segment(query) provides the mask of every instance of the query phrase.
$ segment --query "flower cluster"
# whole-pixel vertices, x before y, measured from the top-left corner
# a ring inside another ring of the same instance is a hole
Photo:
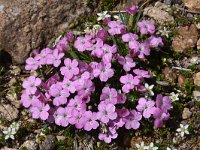
[[[9,138],[14,140],[15,139],[14,136],[17,132],[19,129],[19,123],[13,122],[7,129],[3,131],[3,132],[5,136],[5,140],[8,140]]]
[[[112,17],[105,12],[102,16],[98,14],[103,21],[101,25],[103,27],[99,31],[79,36],[75,38],[73,33],[69,32],[57,42],[54,48],[45,48],[27,59],[25,68],[26,70],[37,71],[40,73],[50,67],[51,71],[47,74],[44,73],[40,76],[29,76],[23,83],[24,92],[21,97],[21,101],[24,107],[29,109],[33,118],[54,123],[59,126],[65,127],[73,124],[77,129],[81,129],[88,131],[95,129],[99,129],[99,139],[109,143],[118,136],[118,129],[124,127],[127,129],[139,129],[142,118],[147,119],[151,118],[154,119],[154,124],[156,128],[162,126],[164,121],[166,121],[170,116],[168,112],[171,107],[171,101],[168,96],[157,95],[156,102],[152,99],[142,97],[148,90],[153,97],[152,86],[149,90],[144,86],[146,78],[150,78],[149,72],[141,68],[139,62],[150,55],[151,50],[163,45],[162,39],[155,36],[155,27],[150,21],[146,20],[139,21],[136,25],[140,32],[129,31],[125,22],[112,20]],[[141,96],[135,109],[127,107],[128,97],[134,92],[138,92]],[[132,6],[127,10],[129,14],[133,15],[137,12],[138,6]]]

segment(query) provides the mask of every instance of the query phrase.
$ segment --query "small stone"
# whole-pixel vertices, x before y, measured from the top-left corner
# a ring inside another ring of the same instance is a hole
[[[54,150],[55,146],[56,138],[54,135],[48,135],[45,139],[45,140],[40,146],[39,144],[40,150]]]
[[[184,108],[182,115],[183,120],[184,119],[187,119],[191,117],[192,113],[188,108]]]
[[[64,136],[56,136],[57,140],[59,141],[63,141],[67,138]]]
[[[155,7],[149,6],[151,7],[147,7],[144,9],[144,13],[143,14],[150,17],[151,18],[152,18],[158,22],[158,23],[162,25],[163,24],[170,24],[174,23],[174,19],[173,16],[172,16],[167,12],[164,10],[163,10],[164,8],[162,4],[162,10],[159,5],[159,7]],[[167,5],[166,8],[168,7]]]
[[[171,5],[172,1],[170,0],[164,0],[164,3],[168,5]]]
[[[200,12],[200,0],[183,0],[184,5],[190,9],[191,10],[195,11]]]
[[[168,67],[165,67],[162,71],[165,76],[165,78],[171,82],[176,83],[177,79],[177,77],[176,72],[172,69]]]
[[[194,56],[190,59],[190,63],[195,64],[196,64],[200,63],[200,58],[198,56]]]
[[[186,52],[187,50],[192,48],[196,46],[198,38],[198,31],[195,25],[193,24],[190,26],[185,26],[181,27],[178,29],[178,33],[174,38],[172,44],[172,48],[173,46],[174,51],[182,53],[182,52]]]
[[[194,74],[193,78],[194,80],[194,84],[198,86],[200,86],[200,72],[199,72],[195,74]]]
[[[200,38],[197,42],[197,49],[200,50]]]
[[[183,85],[184,84],[186,79],[185,78],[184,76],[180,75],[178,77],[178,83],[179,85]]]
[[[193,96],[195,100],[196,101],[200,101],[200,91],[193,91]]]
[[[1,104],[0,107],[0,113],[1,117],[2,117],[7,120],[10,121],[11,121],[17,118],[18,116],[19,110],[15,107],[8,104]]]
[[[33,150],[37,150],[38,146],[38,144],[34,141],[30,140],[25,141],[20,147],[19,150],[25,150],[23,149]]]

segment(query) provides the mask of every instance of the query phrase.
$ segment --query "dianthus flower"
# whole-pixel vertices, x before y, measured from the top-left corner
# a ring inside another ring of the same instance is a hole
[[[117,89],[106,87],[105,86],[102,90],[102,95],[101,93],[100,99],[101,101],[105,101],[105,103],[109,103],[116,104],[117,102],[117,98],[118,94],[116,90]]]
[[[69,119],[69,123],[73,125],[75,125],[76,128],[79,129],[83,128],[85,124],[86,120],[85,116],[84,115],[83,117],[84,113],[79,111],[75,109],[71,111],[71,117]]]
[[[137,77],[141,79],[146,78],[150,78],[149,72],[141,69],[135,69],[134,68],[133,73],[137,75]]]
[[[37,103],[33,103],[30,109],[30,111],[32,115],[33,118],[37,119],[39,118],[43,120],[47,120],[47,119],[49,115],[48,110],[49,112],[50,107],[47,103],[45,106],[45,104],[39,101],[35,102]]]
[[[90,111],[86,111],[84,114],[84,115],[86,119],[85,125],[84,126],[84,130],[89,131],[91,131],[93,129],[98,129],[96,128],[100,125],[99,124],[96,120],[97,120],[97,114],[95,113]]]
[[[139,78],[135,77],[132,76],[134,75],[128,74],[120,77],[120,81],[123,85],[124,84],[122,88],[122,91],[126,93],[129,93],[131,91],[129,90],[133,90],[136,85],[139,85],[140,81]]]
[[[139,58],[145,58],[145,56],[149,56],[150,54],[150,49],[148,44],[146,43],[139,43],[138,41],[134,41],[132,45],[132,48],[131,53],[135,54],[133,55],[138,55]]]
[[[116,139],[118,135],[115,128],[111,127],[108,127],[107,131],[104,133],[99,133],[98,139],[99,138],[101,140],[102,140],[106,143],[110,143],[112,139]]]
[[[126,9],[126,12],[130,14],[130,15],[134,15],[138,10],[139,6],[138,8],[138,5],[135,5],[135,4],[131,6]]]
[[[115,106],[113,104],[109,104],[101,103],[98,105],[98,108],[99,112],[97,112],[97,116],[100,121],[104,123],[108,123],[110,121],[108,120],[113,120],[117,118],[117,113],[115,111]]]
[[[66,106],[72,109],[72,110],[76,110],[74,109],[81,111],[85,111],[86,109],[86,105],[82,100],[80,97],[81,96],[76,96],[72,99],[70,99],[68,105]]]
[[[65,78],[71,79],[73,76],[78,74],[79,73],[78,62],[76,59],[70,60],[72,59],[66,58],[64,61],[65,66],[60,69],[62,76],[63,74]]]
[[[37,70],[40,65],[40,62],[38,57],[33,57],[35,58],[32,57],[28,57],[30,58],[26,59],[26,63],[25,68],[27,70],[31,70],[32,71]]]
[[[131,110],[129,115],[125,118],[125,128],[128,129],[132,129],[130,128],[134,129],[138,129],[140,125],[139,121],[143,118],[142,117],[141,113],[134,110]]]
[[[23,87],[24,88],[25,88],[27,93],[30,94],[35,94],[37,90],[37,88],[41,83],[41,79],[39,78],[34,77],[36,76],[31,76],[26,80],[24,81],[22,85]]]
[[[111,46],[107,44],[104,44],[102,48],[103,52],[103,56],[102,59],[104,63],[110,63],[112,59],[113,54],[117,52],[117,48],[116,45]]]
[[[44,65],[47,64],[47,57],[48,55],[53,53],[53,51],[49,48],[44,48],[40,53],[35,56],[36,59],[39,60],[40,65]]]
[[[126,71],[130,71],[132,68],[136,66],[136,64],[133,60],[133,59],[129,57],[125,57],[125,58],[121,56],[118,58],[118,62],[122,65],[123,65],[123,69]]]
[[[65,127],[68,126],[69,122],[69,118],[71,117],[71,109],[67,108],[68,107],[62,108],[64,107],[59,107],[54,114],[55,122],[57,125]]]
[[[159,108],[156,107],[154,110],[153,114],[154,120],[155,118],[154,123],[154,127],[157,128],[161,127],[162,126],[164,121],[168,120],[170,116],[168,112],[164,112]]]
[[[148,43],[150,47],[155,48],[157,48],[159,46],[163,46],[163,42],[161,37],[158,37],[152,36],[147,39],[147,43]]]
[[[56,50],[57,48],[59,52],[62,52],[70,50],[69,49],[69,47],[68,42],[66,37],[63,38],[57,42],[56,46]]]
[[[21,95],[21,99],[22,105],[26,108],[30,107],[32,104],[33,103],[39,101],[38,96],[28,94],[25,92]]]
[[[110,28],[109,27],[108,32],[111,34],[109,35],[114,35],[123,34],[125,31],[125,26],[122,22],[118,21],[110,21],[108,24],[108,25]]]
[[[131,33],[127,33],[123,35],[122,34],[122,39],[124,42],[128,42],[130,50],[131,49],[135,48],[132,46],[134,43],[134,41],[138,40],[138,35],[136,34]]]
[[[140,29],[141,34],[149,34],[147,33],[154,34],[155,32],[155,28],[154,24],[147,20],[143,20],[143,21],[138,22],[138,24],[137,24]]]
[[[86,37],[78,37],[74,44],[74,46],[78,51],[82,52],[89,49],[90,48],[91,48],[93,44],[91,42],[91,38],[93,37],[89,36],[84,36]]]
[[[147,100],[144,98],[140,98],[138,102],[138,105],[136,107],[138,111],[143,112],[144,119],[145,118],[150,118],[151,116],[154,112],[155,106],[154,108],[155,102],[151,100]]]
[[[171,100],[168,96],[164,96],[164,97],[160,94],[158,94],[156,98],[156,106],[162,110],[164,112],[166,112],[171,109],[172,105],[171,104]]]
[[[58,67],[61,63],[61,59],[64,55],[64,53],[61,53],[57,50],[59,49],[54,49],[52,54],[48,54],[47,57],[47,64],[51,64],[55,67]]]
[[[112,68],[111,67],[111,63],[108,63],[106,64],[102,62],[100,63],[99,63],[95,69],[94,68],[93,73],[94,77],[99,77],[101,81],[105,82],[114,75],[114,72]]]

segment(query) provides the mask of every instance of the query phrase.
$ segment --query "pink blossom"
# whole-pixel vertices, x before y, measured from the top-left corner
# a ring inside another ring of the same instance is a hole
[[[118,94],[116,90],[117,89],[106,87],[105,86],[102,90],[102,95],[101,93],[100,99],[101,101],[105,101],[105,103],[109,103],[116,104],[117,102],[117,98]]]
[[[69,102],[67,106],[68,107],[74,110],[77,109],[75,110],[84,111],[86,110],[86,105],[82,100],[80,97],[81,96],[75,96],[74,98],[69,100]]]
[[[130,50],[131,49],[133,49],[133,46],[132,46],[134,43],[134,41],[138,40],[138,35],[136,34],[131,33],[127,33],[123,35],[122,34],[122,39],[124,42],[128,42]]]
[[[134,110],[131,110],[129,115],[125,118],[125,128],[127,129],[131,129],[131,128],[136,130],[137,129],[138,129],[140,125],[139,121],[143,118],[142,117],[141,113]]]
[[[168,120],[170,116],[168,112],[164,112],[159,108],[155,108],[154,110],[153,117],[155,118],[154,123],[154,127],[157,128],[161,127],[162,126],[164,121]]]
[[[98,119],[102,122],[104,123],[108,123],[110,121],[108,120],[113,120],[117,118],[117,113],[115,111],[115,106],[112,104],[110,104],[100,103],[98,106],[99,113],[98,111],[97,115]]]
[[[62,52],[70,50],[69,49],[69,45],[66,37],[63,38],[56,43],[56,50],[57,48],[59,52]]]
[[[93,51],[91,52],[92,56],[95,56],[99,58],[102,58],[103,54],[103,50],[102,49],[103,45],[103,41],[101,39],[97,38],[96,41],[96,42],[89,50]]]
[[[68,107],[62,108],[64,107],[60,107],[55,111],[54,115],[55,121],[56,124],[64,127],[68,126],[69,122],[69,118],[71,117],[71,109],[67,108]]]
[[[24,81],[22,85],[23,87],[24,88],[25,88],[27,93],[30,94],[35,94],[37,90],[37,88],[41,83],[42,82],[40,78],[36,78],[35,76],[31,76],[26,80]]]
[[[96,37],[102,39],[100,40],[105,41],[106,40],[108,36],[108,32],[104,29],[100,29],[97,33]]]
[[[40,65],[39,58],[37,57],[34,58],[30,57],[27,59],[26,60],[26,64],[25,69],[28,70],[33,70],[31,71],[37,70]]]
[[[140,29],[141,34],[148,34],[146,33],[154,34],[155,30],[155,28],[154,24],[147,20],[143,20],[139,22],[137,23],[139,24],[137,24]]]
[[[112,59],[113,54],[117,52],[117,48],[116,45],[111,46],[107,44],[104,44],[102,48],[103,52],[103,56],[102,59],[104,63],[110,63]]]
[[[82,52],[86,50],[87,50],[92,47],[93,43],[92,45],[91,40],[92,36],[86,36],[84,37],[78,37],[74,44],[74,46],[78,51]]]
[[[33,103],[39,101],[38,96],[32,95],[30,95],[25,92],[21,95],[21,101],[23,106],[26,108],[30,107],[32,104]]]
[[[76,128],[79,129],[83,128],[85,124],[86,120],[86,119],[83,115],[85,114],[75,109],[71,111],[71,117],[69,118],[69,122],[70,124],[75,125]]]
[[[133,77],[133,75],[129,74],[125,75],[120,77],[120,81],[123,85],[124,84],[122,88],[122,91],[126,93],[127,93],[131,92],[129,91],[135,88],[134,87],[140,83],[140,81],[137,77]]]
[[[127,98],[125,94],[121,93],[118,93],[117,98],[117,104],[124,104],[125,103]]]
[[[58,49],[54,49],[52,54],[48,54],[47,57],[47,64],[53,64],[54,67],[58,67],[61,63],[61,59],[64,55],[64,53],[59,53]]]
[[[31,114],[32,112],[32,117],[36,119],[40,118],[40,119],[44,120],[48,120],[47,119],[49,115],[48,110],[49,112],[50,107],[47,103],[45,106],[45,104],[39,101],[38,100],[35,104],[34,102],[34,106],[33,104],[31,108],[30,109]]]
[[[136,64],[133,60],[133,59],[129,57],[125,57],[125,58],[121,56],[118,58],[118,62],[122,65],[123,65],[123,69],[126,71],[130,71],[132,68],[136,66]]]
[[[171,109],[172,105],[171,104],[172,101],[171,100],[168,96],[164,96],[164,97],[160,94],[158,94],[156,98],[156,106],[159,108],[164,112],[166,112]]]
[[[72,59],[66,58],[64,61],[65,66],[60,69],[62,76],[63,74],[65,78],[71,79],[73,76],[78,74],[79,73],[78,62],[76,59],[70,60]]]
[[[102,140],[106,143],[110,143],[112,139],[116,139],[118,135],[115,128],[110,127],[108,128],[106,133],[99,133],[98,139],[99,138],[101,140]]]
[[[67,32],[67,34],[65,36],[67,40],[67,41],[72,43],[74,40],[74,36],[72,32]]]
[[[150,78],[149,72],[141,69],[134,69],[133,72],[134,73],[138,76],[136,77],[139,77],[141,79],[146,78]]]
[[[138,102],[138,105],[136,107],[138,111],[143,112],[144,119],[145,118],[150,118],[151,116],[154,112],[155,106],[154,108],[155,102],[151,100],[148,100],[148,101],[144,98],[140,98]]]
[[[122,22],[116,21],[110,21],[108,24],[109,27],[108,32],[111,34],[109,35],[114,35],[123,34],[125,31],[125,26]]]
[[[95,69],[94,68],[93,73],[94,77],[99,77],[102,82],[105,82],[114,75],[114,72],[112,68],[111,69],[111,64],[109,63],[106,64],[102,62],[100,63],[99,63]]]
[[[150,49],[148,44],[146,43],[139,43],[138,41],[134,41],[132,45],[132,48],[134,48],[130,51],[134,51],[135,54],[138,55],[139,58],[145,58],[145,56],[149,56],[150,54]]]
[[[62,83],[62,88],[67,90],[71,93],[75,93],[76,90],[74,82],[69,79],[65,78],[64,79]]]
[[[35,58],[38,60],[39,60],[40,65],[44,65],[47,64],[47,57],[48,55],[53,53],[53,51],[49,48],[44,48],[38,55],[37,54]]]
[[[158,37],[152,36],[147,39],[147,43],[148,43],[150,47],[155,48],[157,48],[159,46],[163,46],[164,45],[161,37]]]
[[[99,124],[96,120],[97,120],[97,114],[90,111],[86,111],[84,114],[84,115],[86,119],[85,125],[84,126],[84,130],[89,131],[91,131],[93,129],[98,129],[96,128],[100,125]]]
[[[139,6],[138,8],[138,5],[135,5],[135,4],[131,6],[126,9],[126,12],[130,14],[130,15],[134,15],[138,10]]]

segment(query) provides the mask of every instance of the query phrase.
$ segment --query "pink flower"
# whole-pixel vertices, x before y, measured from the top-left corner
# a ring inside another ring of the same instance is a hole
[[[149,72],[141,69],[134,69],[133,72],[134,73],[138,76],[136,77],[139,77],[141,79],[146,78],[150,78]]]
[[[150,118],[151,116],[154,112],[155,106],[154,108],[155,102],[151,100],[148,100],[148,101],[144,98],[140,98],[138,102],[139,103],[136,107],[138,111],[142,112],[143,110],[143,114],[144,118]]]
[[[132,44],[133,46],[134,42],[135,41],[138,39],[138,35],[136,34],[131,33],[127,33],[123,35],[122,34],[122,39],[123,41],[128,43],[129,44],[129,48],[132,49],[133,49],[133,48]]]
[[[42,83],[42,88],[47,91],[48,91],[51,86],[52,85],[56,83],[60,80],[60,76],[57,74],[55,74],[49,78],[45,83]]]
[[[26,64],[25,69],[28,70],[33,70],[31,71],[37,70],[40,65],[39,58],[37,57],[34,58],[30,57],[27,59],[26,60]]]
[[[168,120],[170,116],[168,112],[164,112],[159,108],[155,108],[154,110],[153,117],[155,118],[154,123],[154,127],[157,128],[161,127],[162,126],[164,121]]]
[[[122,22],[116,21],[110,21],[108,24],[108,25],[110,28],[109,27],[108,32],[111,34],[109,35],[114,35],[123,34],[125,31],[125,26]]]
[[[62,83],[62,88],[67,90],[72,93],[75,93],[76,90],[74,82],[66,78],[65,77]]]
[[[48,120],[47,119],[49,115],[48,110],[49,112],[50,107],[47,103],[45,106],[45,104],[39,101],[38,100],[35,104],[34,102],[34,106],[33,104],[31,108],[30,109],[31,114],[32,112],[32,117],[36,119],[40,118],[40,119],[44,120]]]
[[[111,69],[111,64],[109,63],[106,64],[102,62],[100,63],[99,63],[95,69],[94,68],[93,73],[94,77],[99,77],[102,82],[105,82],[114,75],[114,72],[112,68]]]
[[[74,109],[81,111],[86,111],[86,105],[79,96],[76,96],[72,99],[70,99],[68,104],[67,107],[71,108],[72,110],[76,110]]]
[[[61,59],[64,55],[64,53],[59,53],[58,49],[54,49],[52,54],[48,54],[47,57],[47,64],[53,64],[54,67],[58,67],[61,63]]]
[[[116,45],[111,46],[107,44],[104,44],[102,48],[103,52],[103,56],[102,59],[104,63],[110,63],[112,59],[113,54],[117,52],[117,48]]]
[[[40,65],[44,65],[47,64],[47,57],[48,55],[53,53],[53,51],[51,49],[47,48],[43,49],[40,53],[41,54],[36,55],[35,59],[36,58],[38,60],[39,60]]]
[[[145,55],[148,56],[150,55],[150,49],[148,44],[146,43],[139,43],[138,41],[134,41],[132,45],[132,48],[134,49],[130,50],[134,52],[133,53],[138,55],[139,58],[145,58]]]
[[[113,120],[117,118],[117,113],[115,111],[115,106],[113,104],[109,104],[101,103],[98,105],[98,108],[99,112],[97,113],[97,117],[100,121],[104,123],[108,123],[110,121],[108,120]]]
[[[86,120],[86,119],[84,116],[83,117],[84,113],[79,111],[75,109],[73,111],[72,109],[71,116],[69,119],[69,123],[73,125],[75,125],[76,128],[79,129],[83,128],[85,124]]]
[[[158,37],[152,36],[147,39],[147,43],[148,43],[150,47],[155,48],[157,48],[159,46],[163,46],[164,45],[161,37]]]
[[[103,41],[101,39],[97,38],[96,40],[96,44],[95,44],[90,48],[88,49],[92,51],[91,53],[93,57],[94,56],[95,56],[99,58],[102,58],[103,54],[103,50],[102,49],[103,45]]]
[[[76,86],[76,90],[78,91],[78,95],[81,95],[79,96],[84,95],[85,96],[86,95],[90,95],[92,91],[93,92],[95,89],[93,82],[89,80],[85,80],[85,82],[81,85]]]
[[[85,125],[84,126],[84,130],[89,131],[91,131],[93,129],[98,129],[96,128],[100,125],[99,124],[96,120],[97,120],[97,114],[90,111],[86,111],[84,114],[84,115],[86,119]]]
[[[124,84],[122,88],[122,91],[126,93],[127,93],[131,92],[129,91],[135,88],[134,87],[140,83],[140,81],[137,77],[133,77],[131,74],[128,74],[120,77],[120,81],[123,85]]]
[[[110,143],[112,139],[116,139],[118,135],[115,128],[109,127],[108,128],[106,133],[99,133],[99,134],[98,138],[101,140],[102,140],[106,143]]]
[[[125,58],[121,56],[118,58],[118,62],[122,65],[123,65],[123,69],[126,71],[130,71],[131,69],[132,68],[136,66],[135,62],[133,62],[133,59],[129,57],[125,57]]]
[[[62,76],[63,74],[65,78],[71,79],[73,76],[78,74],[79,73],[78,62],[76,59],[70,60],[72,59],[66,58],[64,61],[65,66],[60,69]]]
[[[62,84],[58,82],[59,83],[54,84],[50,87],[49,94],[54,97],[53,102],[53,103],[55,106],[59,106],[67,103],[67,97],[69,97],[69,95],[70,95],[68,90],[64,90],[62,87]]]
[[[130,14],[130,15],[134,15],[138,10],[139,6],[138,8],[138,5],[135,5],[135,4],[131,6],[126,9],[126,12]]]
[[[87,50],[92,47],[93,43],[92,45],[91,40],[92,36],[86,36],[84,37],[78,37],[74,44],[74,46],[78,51],[82,52],[86,50]]]
[[[126,98],[127,98],[125,94],[119,93],[118,92],[117,100],[117,104],[124,104],[126,102]]]
[[[105,86],[102,90],[102,95],[101,93],[100,99],[101,101],[105,101],[105,103],[109,103],[116,104],[117,102],[117,98],[118,94],[116,90],[117,89],[106,87]]]
[[[35,94],[37,90],[37,88],[41,83],[42,82],[40,78],[36,78],[35,76],[31,76],[26,80],[24,81],[22,85],[23,87],[24,88],[25,88],[27,93],[30,94]]]
[[[69,49],[69,45],[66,37],[63,38],[56,43],[56,50],[57,48],[59,52],[62,52],[70,50]]]
[[[72,43],[74,40],[74,36],[72,32],[67,32],[67,34],[65,36],[67,40],[67,41]]]
[[[54,114],[55,122],[57,125],[65,127],[68,126],[69,122],[69,118],[71,117],[71,109],[67,108],[68,107],[62,108],[64,107],[59,107]]]
[[[135,129],[135,130],[139,128],[140,124],[139,122],[142,118],[142,117],[141,113],[134,110],[131,110],[129,115],[125,118],[125,128],[128,129]]]
[[[149,34],[154,34],[155,30],[155,28],[154,24],[147,20],[143,20],[143,21],[138,22],[138,26],[140,29],[141,34],[146,34],[151,33]]]
[[[164,112],[166,112],[171,109],[172,105],[171,104],[171,100],[168,96],[164,96],[164,97],[160,94],[158,94],[156,98],[156,106],[162,110]]]
[[[25,92],[21,95],[21,99],[22,105],[26,108],[31,107],[29,106],[33,105],[31,104],[36,102],[39,101],[38,96],[32,95],[30,95]]]
[[[107,31],[104,29],[100,29],[97,33],[96,37],[102,39],[100,40],[105,41],[107,39],[108,35]]]

